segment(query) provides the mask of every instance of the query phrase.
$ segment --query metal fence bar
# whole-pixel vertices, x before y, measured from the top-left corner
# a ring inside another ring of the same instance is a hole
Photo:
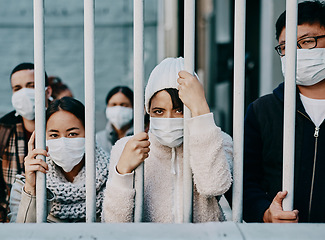
[[[133,29],[134,43],[133,47],[134,51],[134,134],[144,131],[144,37],[144,25],[143,10],[144,0],[134,0],[134,27]],[[136,192],[135,199],[134,222],[141,222],[142,220],[143,205],[144,181],[144,163],[140,164],[135,171],[135,188]]]
[[[94,0],[84,0],[84,57],[85,91],[85,144],[86,164],[86,222],[94,222],[96,219],[96,183],[95,176],[96,172],[95,157],[95,85],[94,62]]]
[[[260,65],[259,82],[259,96],[265,95],[273,91],[272,85],[274,76],[273,72],[274,72],[273,58],[276,53],[275,53],[273,45],[274,45],[274,4],[274,0],[262,0],[261,2],[260,17],[261,15],[260,36],[260,42],[263,43],[259,45],[260,55],[260,62],[259,60]]]
[[[287,190],[288,194],[283,201],[283,208],[285,211],[289,211],[293,210],[294,186],[294,158],[295,136],[295,116],[296,94],[296,62],[297,40],[297,0],[286,0],[286,43],[285,47],[286,51],[285,82],[284,108],[283,151],[283,190]]]
[[[193,193],[192,172],[190,167],[189,156],[188,128],[185,120],[191,118],[191,113],[189,109],[184,105],[184,131],[183,154],[183,203],[183,222],[187,223],[192,222]],[[184,3],[184,70],[194,75],[194,67],[195,45],[195,0],[185,0]]]
[[[244,101],[245,79],[245,26],[246,0],[235,0],[235,21],[234,44],[234,95],[233,118],[233,129],[234,151],[234,159],[233,174],[234,178],[233,187],[233,201],[232,205],[233,209],[233,222],[242,222],[242,211],[243,189],[243,164],[244,120]]]
[[[35,131],[36,135],[35,148],[46,149],[45,130],[45,85],[44,78],[45,80],[44,55],[44,0],[35,0],[33,5],[34,9],[34,58],[35,68],[34,72],[35,80]],[[37,171],[36,176],[36,219],[37,223],[46,222],[47,215],[46,202],[46,177],[44,173]],[[45,156],[40,155],[37,157],[45,161]]]

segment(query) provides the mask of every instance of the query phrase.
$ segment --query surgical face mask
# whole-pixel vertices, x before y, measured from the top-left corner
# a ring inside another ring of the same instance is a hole
[[[62,138],[48,140],[47,139],[46,144],[48,147],[49,151],[49,155],[56,165],[60,166],[66,172],[70,172],[77,164],[81,162],[85,153],[85,138],[70,138],[60,137]]]
[[[12,98],[12,104],[15,110],[16,110],[16,114],[20,115],[25,118],[29,120],[34,120],[35,118],[35,90],[31,88],[23,88],[18,91],[13,93]]]
[[[309,86],[316,84],[325,79],[325,48],[316,48],[312,49],[297,49],[297,62],[296,81],[296,85]],[[281,58],[283,75],[285,76],[285,72],[286,56]]]
[[[171,148],[179,146],[183,143],[183,122],[184,122],[183,118],[162,118],[150,117],[150,132],[154,134],[162,145],[167,146]]]
[[[116,129],[120,129],[126,125],[130,123],[133,118],[133,109],[131,108],[119,106],[115,106],[113,107],[107,107],[106,110],[106,116],[109,121]]]

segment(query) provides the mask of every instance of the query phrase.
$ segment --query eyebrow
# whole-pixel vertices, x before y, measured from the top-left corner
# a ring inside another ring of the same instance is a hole
[[[298,37],[297,35],[297,39],[299,42],[300,39],[310,36],[318,35],[317,34],[311,33],[306,33]],[[286,43],[284,42],[286,41],[283,41],[279,42],[279,45]]]
[[[70,131],[75,130],[79,130],[79,128],[77,127],[73,127],[71,128],[70,128],[66,130],[67,132]],[[47,131],[49,132],[59,132],[59,131],[54,129],[50,129],[50,130]]]
[[[298,39],[305,38],[303,37],[311,36],[309,35],[311,34],[307,33],[303,35],[298,37]],[[312,33],[312,35],[313,35],[313,34]]]
[[[57,130],[51,129],[49,130],[47,131],[49,132],[60,132]]]
[[[152,110],[165,110],[165,108],[159,107],[156,107],[152,108]]]
[[[66,130],[66,131],[79,130],[79,128],[77,127],[73,127]]]

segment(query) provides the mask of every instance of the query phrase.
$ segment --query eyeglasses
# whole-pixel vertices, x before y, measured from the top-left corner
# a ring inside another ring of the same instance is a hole
[[[312,49],[316,47],[317,45],[317,40],[320,38],[324,38],[325,36],[325,35],[320,35],[322,36],[309,37],[305,37],[297,41],[297,45],[299,49]],[[284,56],[285,54],[285,43],[283,43],[275,47],[275,49],[280,56]]]

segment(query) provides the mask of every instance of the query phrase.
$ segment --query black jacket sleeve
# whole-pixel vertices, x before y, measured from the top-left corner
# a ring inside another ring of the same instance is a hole
[[[254,110],[253,103],[248,106],[247,112],[245,117],[244,130],[244,164],[243,195],[243,219],[247,222],[262,222],[264,213],[271,203],[268,199],[266,193],[262,188],[263,174],[263,142],[260,131],[259,126]]]

